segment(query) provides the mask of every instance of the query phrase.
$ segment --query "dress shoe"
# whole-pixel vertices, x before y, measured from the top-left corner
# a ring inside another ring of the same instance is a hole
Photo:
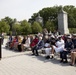
[[[63,63],[68,63],[68,61],[63,61]]]
[[[36,54],[32,54],[30,55],[34,55]]]
[[[47,59],[48,59],[51,57],[49,56],[44,57]]]
[[[53,59],[55,57],[53,56],[50,58]]]
[[[74,66],[74,64],[70,64],[70,66]]]
[[[39,56],[39,54],[34,55],[37,56]]]
[[[64,62],[62,61],[64,60],[60,60],[60,63]]]

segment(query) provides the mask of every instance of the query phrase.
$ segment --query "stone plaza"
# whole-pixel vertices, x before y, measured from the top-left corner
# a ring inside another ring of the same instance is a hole
[[[32,51],[31,53],[31,51],[19,52],[12,51],[5,48],[5,44],[7,40],[5,38],[4,43],[2,46],[2,58],[0,62],[0,75],[76,75],[76,65],[74,66],[70,66],[69,64],[70,62],[66,64],[62,63],[59,62],[59,57],[52,59],[48,59],[50,60],[45,59],[45,58],[44,54],[40,54],[40,56],[31,56]]]

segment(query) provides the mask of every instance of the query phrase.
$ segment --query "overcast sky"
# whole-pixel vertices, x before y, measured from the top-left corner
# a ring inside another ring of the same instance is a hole
[[[34,13],[35,13],[42,9],[42,8],[47,7],[51,7],[56,5],[60,6],[59,5],[65,6],[63,5],[72,5],[76,6],[76,0],[0,0],[0,19],[5,18],[7,16],[9,16],[11,18],[16,18],[18,21],[26,19],[27,21],[33,14]]]

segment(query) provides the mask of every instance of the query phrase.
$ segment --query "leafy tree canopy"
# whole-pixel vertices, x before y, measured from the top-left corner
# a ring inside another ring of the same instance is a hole
[[[5,21],[1,20],[0,23],[0,33],[5,32],[5,33],[9,32],[10,27],[9,26]]]
[[[32,31],[35,35],[36,34],[40,32],[42,32],[42,28],[38,22],[34,22],[32,25]]]

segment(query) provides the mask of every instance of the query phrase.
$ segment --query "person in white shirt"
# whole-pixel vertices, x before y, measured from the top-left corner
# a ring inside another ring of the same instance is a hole
[[[66,49],[63,47],[65,47],[65,43],[63,39],[61,38],[63,37],[59,37],[57,43],[56,41],[55,45],[52,45],[52,50],[51,51],[52,55],[52,59],[54,55],[54,52],[57,52],[55,53],[60,52]]]
[[[45,49],[46,57],[47,59],[50,58],[50,52],[51,54],[53,59],[53,57],[55,52],[58,53],[56,52],[60,52],[64,50],[64,46],[65,46],[64,40],[60,37],[58,37],[58,40],[55,44],[54,46],[54,44],[50,46],[50,45],[46,48]]]
[[[30,36],[29,34],[26,38],[26,41],[24,45],[25,48],[29,48],[30,46],[30,42],[31,44],[30,40]]]

